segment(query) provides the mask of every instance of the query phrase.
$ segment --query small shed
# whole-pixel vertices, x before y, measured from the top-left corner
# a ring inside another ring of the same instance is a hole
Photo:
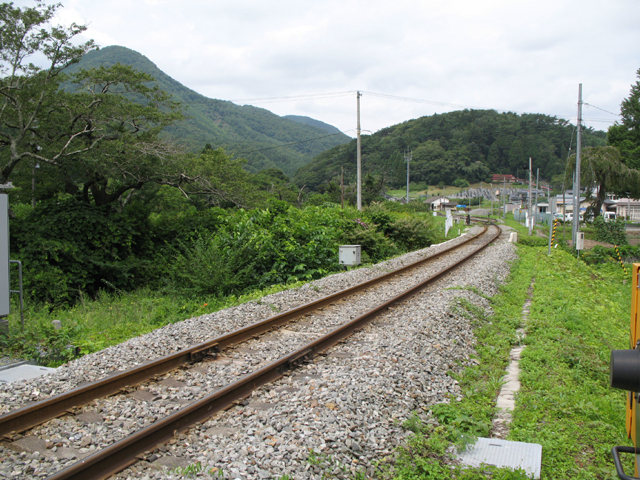
[[[440,211],[444,210],[445,206],[450,203],[449,199],[441,195],[425,199],[424,203],[430,206],[430,210],[435,211]],[[456,205],[451,204],[452,207]]]

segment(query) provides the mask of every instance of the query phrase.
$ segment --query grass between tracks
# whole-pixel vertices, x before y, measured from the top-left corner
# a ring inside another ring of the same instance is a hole
[[[480,310],[463,301],[455,307],[472,316],[478,339],[477,346],[479,365],[466,369],[458,378],[464,393],[463,400],[435,406],[431,410],[437,422],[421,422],[417,414],[404,425],[415,433],[399,453],[397,463],[381,477],[401,480],[424,479],[477,479],[490,477],[496,479],[526,479],[524,472],[490,468],[464,470],[451,464],[447,448],[452,444],[462,445],[472,437],[488,435],[496,399],[512,345],[516,342],[515,330],[522,323],[522,310],[531,281],[535,278],[530,316],[525,326],[527,336],[520,366],[522,387],[516,398],[516,408],[508,440],[542,444],[542,479],[617,479],[610,452],[612,446],[629,444],[625,431],[625,393],[607,386],[610,350],[628,348],[631,279],[616,265],[587,266],[563,251],[554,250],[549,258],[546,248],[518,246],[519,258],[513,266],[511,275],[498,296],[490,299],[494,315],[487,317]],[[628,463],[627,471],[634,471]]]

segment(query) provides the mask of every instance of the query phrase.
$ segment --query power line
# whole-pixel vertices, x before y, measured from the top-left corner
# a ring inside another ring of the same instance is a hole
[[[314,94],[274,97],[259,98],[237,99],[231,99],[230,102],[245,103],[249,102],[258,103],[269,103],[293,101],[314,99],[331,98],[341,97],[353,95],[356,91],[347,91],[343,92],[334,92]]]
[[[424,99],[410,97],[406,97],[369,91],[362,91],[360,93],[375,97],[412,103],[424,104],[436,106],[480,110],[493,110],[500,113],[512,113],[521,115],[525,114],[530,115],[539,115],[541,112],[530,112],[504,109],[483,107]],[[328,98],[336,98],[352,96],[357,91],[343,91],[339,92],[329,92],[314,94],[268,97],[221,100],[230,102],[248,104],[246,103],[258,104],[279,103],[306,100],[316,100]],[[599,118],[588,118],[583,117],[583,121],[598,123],[605,123],[614,124],[615,120]],[[207,104],[211,100],[216,100],[207,98],[207,100],[194,102],[182,102],[187,107]],[[612,115],[619,116],[620,115],[589,104],[585,103],[583,104]],[[574,120],[576,116],[566,116],[554,114],[552,116],[561,119]]]
[[[585,105],[602,111],[606,113],[608,113],[612,115],[619,116],[621,117],[623,115],[615,113],[614,113],[596,106],[587,103],[583,103],[583,105]]]

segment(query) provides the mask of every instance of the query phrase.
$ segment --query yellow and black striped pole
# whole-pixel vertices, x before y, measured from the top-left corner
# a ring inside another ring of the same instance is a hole
[[[554,219],[553,224],[553,228],[551,242],[552,248],[554,248],[554,243],[556,231],[557,224],[558,220],[556,219]]]
[[[625,274],[628,274],[627,270],[622,259],[618,249],[617,245],[614,245],[618,258],[622,267],[625,272]]]

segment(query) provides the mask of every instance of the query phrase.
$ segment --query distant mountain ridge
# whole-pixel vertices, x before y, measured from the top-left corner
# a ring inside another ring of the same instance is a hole
[[[563,174],[570,146],[575,144],[574,127],[568,121],[541,114],[499,113],[493,110],[461,110],[418,118],[385,128],[371,135],[363,135],[361,148],[363,175],[372,182],[376,179],[388,188],[400,188],[406,185],[407,165],[404,154],[411,152],[410,181],[430,185],[453,185],[458,180],[465,180],[471,183],[490,182],[492,173],[522,175],[532,157],[534,169],[539,170],[540,178],[550,181],[554,176]],[[315,191],[327,191],[338,187],[343,170],[346,182],[353,182],[356,174],[356,140],[324,152],[296,172],[293,181]],[[606,133],[588,128],[583,131],[582,146],[606,145]]]
[[[240,106],[228,101],[208,98],[186,87],[166,74],[144,55],[122,46],[109,46],[86,54],[79,63],[70,67],[70,71],[120,64],[131,66],[154,77],[159,87],[171,95],[173,99],[184,106],[183,113],[188,118],[164,130],[167,136],[192,151],[201,151],[208,142],[213,148],[223,147],[227,153],[247,159],[246,169],[255,172],[268,168],[278,168],[290,176],[325,150],[349,142],[350,138],[331,125],[307,117],[293,116],[281,117],[267,110],[251,106]]]

